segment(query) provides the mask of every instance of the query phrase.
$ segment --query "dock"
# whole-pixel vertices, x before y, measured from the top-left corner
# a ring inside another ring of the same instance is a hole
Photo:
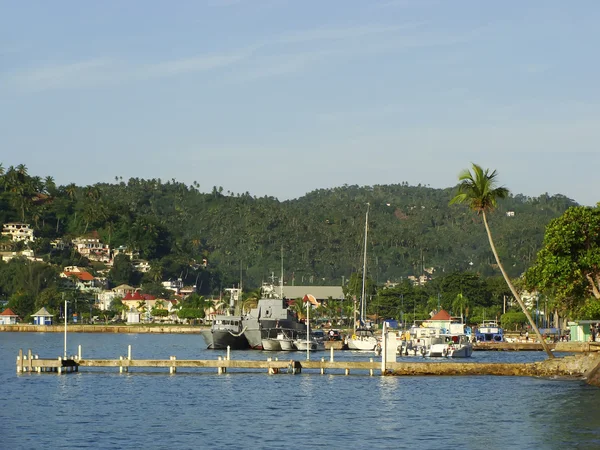
[[[215,359],[203,360],[178,359],[175,355],[165,359],[133,359],[129,345],[127,355],[112,359],[90,359],[82,357],[82,350],[80,345],[78,355],[46,359],[40,358],[29,349],[26,355],[21,348],[16,361],[17,374],[48,372],[62,374],[77,372],[82,368],[118,368],[120,373],[129,373],[131,369],[169,369],[169,374],[176,374],[180,368],[214,371],[219,375],[227,373],[229,369],[241,369],[237,372],[258,371],[271,375],[282,374],[299,374],[303,373],[340,375],[361,374],[388,376],[464,376],[468,375],[525,376],[573,379],[585,379],[590,383],[600,387],[600,356],[598,352],[555,358],[533,363],[492,363],[462,362],[425,362],[419,361],[403,362],[387,361],[382,357],[380,362],[371,358],[367,361],[335,361],[333,348],[328,361],[324,356],[314,360],[303,360],[268,358],[264,360],[237,360],[231,359],[229,350],[226,356],[220,356]]]
[[[46,359],[40,358],[29,349],[26,355],[21,348],[17,357],[17,373],[49,372],[63,374],[74,372],[78,372],[80,368],[118,368],[120,373],[129,372],[130,368],[168,368],[170,374],[175,374],[179,368],[213,369],[218,374],[224,374],[230,369],[261,370],[269,374],[287,373],[298,374],[304,369],[310,369],[322,374],[332,370],[349,375],[351,371],[361,371],[366,372],[373,376],[376,370],[381,369],[381,363],[377,362],[370,357],[370,361],[349,361],[335,362],[332,348],[329,361],[322,357],[320,359],[303,361],[273,358],[268,358],[264,360],[232,360],[228,349],[227,356],[209,360],[183,360],[171,355],[168,359],[133,359],[130,345],[128,349],[128,354],[114,359],[91,359],[83,358],[80,345],[78,355]]]
[[[478,342],[473,345],[473,351],[543,351],[543,347],[541,343],[532,341],[528,342]],[[557,342],[548,344],[551,350],[555,352],[578,353],[600,352],[600,342],[581,342],[567,341],[565,342]]]

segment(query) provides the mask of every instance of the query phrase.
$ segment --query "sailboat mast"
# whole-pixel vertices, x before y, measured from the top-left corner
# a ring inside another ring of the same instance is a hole
[[[284,275],[283,260],[283,246],[281,246],[281,268],[280,287],[280,298],[283,299],[283,279]]]
[[[370,203],[367,203],[367,209],[365,223],[365,232],[364,245],[363,264],[362,283],[361,298],[361,304],[360,313],[361,315],[360,320],[363,322],[366,316],[365,291],[366,275],[367,253],[367,247],[368,225],[368,219]]]

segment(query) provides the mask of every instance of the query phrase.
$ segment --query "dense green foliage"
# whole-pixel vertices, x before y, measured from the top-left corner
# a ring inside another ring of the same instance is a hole
[[[474,293],[475,286],[487,277],[499,274],[480,220],[465,208],[448,206],[453,190],[403,184],[370,187],[348,186],[313,191],[297,199],[282,202],[273,197],[255,198],[248,193],[232,194],[215,187],[211,193],[201,193],[197,182],[189,186],[172,180],[116,179],[114,184],[104,183],[84,187],[73,185],[57,186],[51,177],[42,178],[29,175],[24,165],[3,170],[0,165],[0,223],[22,221],[32,224],[37,238],[31,247],[51,265],[15,261],[0,264],[0,300],[15,298],[14,304],[27,305],[42,298],[58,312],[60,296],[40,296],[47,289],[58,291],[57,273],[66,265],[88,266],[93,274],[102,266],[89,262],[71,249],[55,249],[49,244],[56,239],[67,241],[93,231],[110,247],[127,246],[151,262],[151,270],[142,276],[133,270],[127,258],[119,258],[108,276],[111,283],[144,284],[144,292],[161,294],[160,281],[181,278],[186,285],[197,285],[200,295],[214,294],[242,279],[246,290],[255,289],[274,274],[280,274],[280,252],[283,247],[286,284],[338,285],[361,272],[365,203],[371,203],[367,271],[370,284],[366,291],[372,300],[376,297],[374,286],[390,281],[405,281],[407,312],[412,300],[421,314],[427,314],[427,305],[437,304],[438,292],[444,305],[450,309],[461,291],[467,300],[462,309],[496,306],[502,288],[488,286],[486,293]],[[560,195],[531,198],[517,194],[499,202],[497,212],[489,217],[498,249],[511,275],[518,276],[530,265],[541,244],[545,225],[576,203]],[[422,275],[427,268],[434,268],[433,277],[440,281],[450,276],[443,286],[428,282],[428,287],[409,290],[405,277]],[[464,280],[460,291],[451,275],[458,272],[466,272],[476,278]],[[4,240],[0,242],[6,250],[21,250],[25,244]],[[389,316],[399,312],[398,306],[385,306],[385,295],[381,294],[381,307]],[[355,292],[359,286],[354,282],[348,288]],[[38,275],[47,269],[52,275]]]
[[[596,300],[600,300],[600,208],[574,207],[566,211],[562,216],[551,221],[546,230],[542,249],[538,253],[535,263],[526,273],[527,284],[547,294],[568,309],[574,309],[581,305],[588,297],[593,296]]]

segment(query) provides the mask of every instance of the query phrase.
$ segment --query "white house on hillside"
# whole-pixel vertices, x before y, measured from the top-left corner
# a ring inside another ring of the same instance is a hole
[[[1,234],[7,236],[11,236],[13,241],[19,241],[34,242],[34,233],[29,224],[19,223],[7,223],[3,225],[3,229]]]

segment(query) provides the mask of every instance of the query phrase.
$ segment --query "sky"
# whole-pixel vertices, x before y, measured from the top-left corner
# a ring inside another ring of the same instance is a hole
[[[57,183],[85,185],[135,177],[200,183],[202,192],[218,185],[231,192],[291,199],[316,189],[340,186],[409,183],[441,188],[455,186],[459,172],[474,163],[498,171],[498,181],[517,195],[563,194],[586,206],[600,202],[600,88],[600,63],[597,46],[600,41],[600,1],[541,0],[489,2],[470,0],[180,0],[176,2],[144,0],[0,2],[0,161],[5,167],[24,163],[32,175],[52,175]]]

